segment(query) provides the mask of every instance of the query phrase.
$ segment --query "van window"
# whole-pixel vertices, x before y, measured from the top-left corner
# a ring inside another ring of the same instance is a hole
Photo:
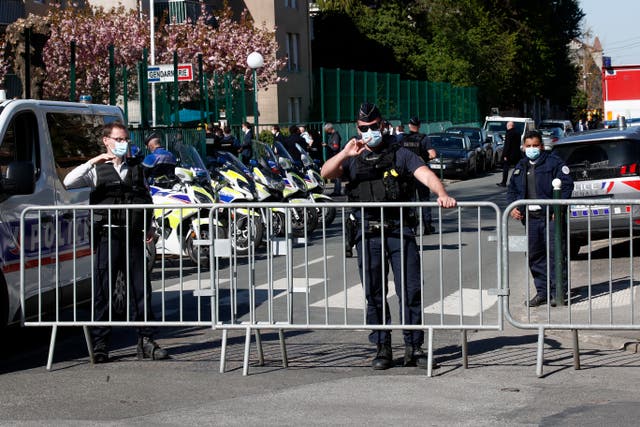
[[[118,117],[92,115],[88,114],[47,113],[47,122],[49,130],[57,173],[61,181],[72,169],[105,151],[102,139],[102,131],[104,124],[118,119]]]
[[[39,174],[40,168],[40,163],[39,140],[37,120],[33,112],[23,112],[16,115],[8,126],[3,139],[0,143],[0,170],[2,177],[6,177],[6,171],[9,164],[14,161],[31,161],[35,168],[37,174]]]

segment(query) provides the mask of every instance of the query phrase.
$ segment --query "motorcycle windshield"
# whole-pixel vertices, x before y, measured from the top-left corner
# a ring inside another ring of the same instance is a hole
[[[191,169],[198,178],[202,178],[206,182],[210,182],[211,178],[202,158],[194,147],[182,144],[177,147],[179,162],[179,166],[186,169]]]
[[[231,152],[221,151],[217,154],[224,162],[225,166],[230,168],[243,175],[248,175],[250,172],[246,165],[243,163],[235,156]]]
[[[274,152],[269,145],[259,142],[253,142],[254,157],[260,165],[264,168],[271,170],[279,170],[280,168],[278,161],[278,158]]]
[[[298,144],[296,144],[296,148],[300,153],[300,158],[304,167],[308,169],[314,166],[314,162],[309,154],[303,147]]]

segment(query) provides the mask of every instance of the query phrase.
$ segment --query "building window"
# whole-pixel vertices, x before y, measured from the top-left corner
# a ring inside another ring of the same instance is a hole
[[[302,97],[292,97],[288,99],[288,121],[291,123],[296,123],[300,122],[300,116],[301,118],[300,110],[302,103]]]
[[[287,67],[288,71],[300,71],[299,60],[299,34],[295,33],[287,33],[286,46],[286,51],[288,60]]]
[[[292,8],[296,9],[297,7],[297,0],[284,0],[285,6],[287,8]]]

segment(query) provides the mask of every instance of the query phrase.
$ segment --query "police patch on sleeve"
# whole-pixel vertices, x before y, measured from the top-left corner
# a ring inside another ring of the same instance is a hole
[[[515,175],[519,175],[521,171],[520,169],[515,169],[513,173]]]
[[[569,168],[566,165],[562,167],[561,171],[566,175],[568,175],[570,172]]]

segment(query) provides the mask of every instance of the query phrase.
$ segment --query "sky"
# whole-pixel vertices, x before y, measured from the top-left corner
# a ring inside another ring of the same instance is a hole
[[[593,44],[593,39],[598,36],[602,45],[604,56],[610,56],[612,60],[612,65],[640,65],[640,0],[579,0],[579,4],[585,15],[582,21],[583,30],[591,29],[592,36],[590,40],[586,40],[589,44]]]

